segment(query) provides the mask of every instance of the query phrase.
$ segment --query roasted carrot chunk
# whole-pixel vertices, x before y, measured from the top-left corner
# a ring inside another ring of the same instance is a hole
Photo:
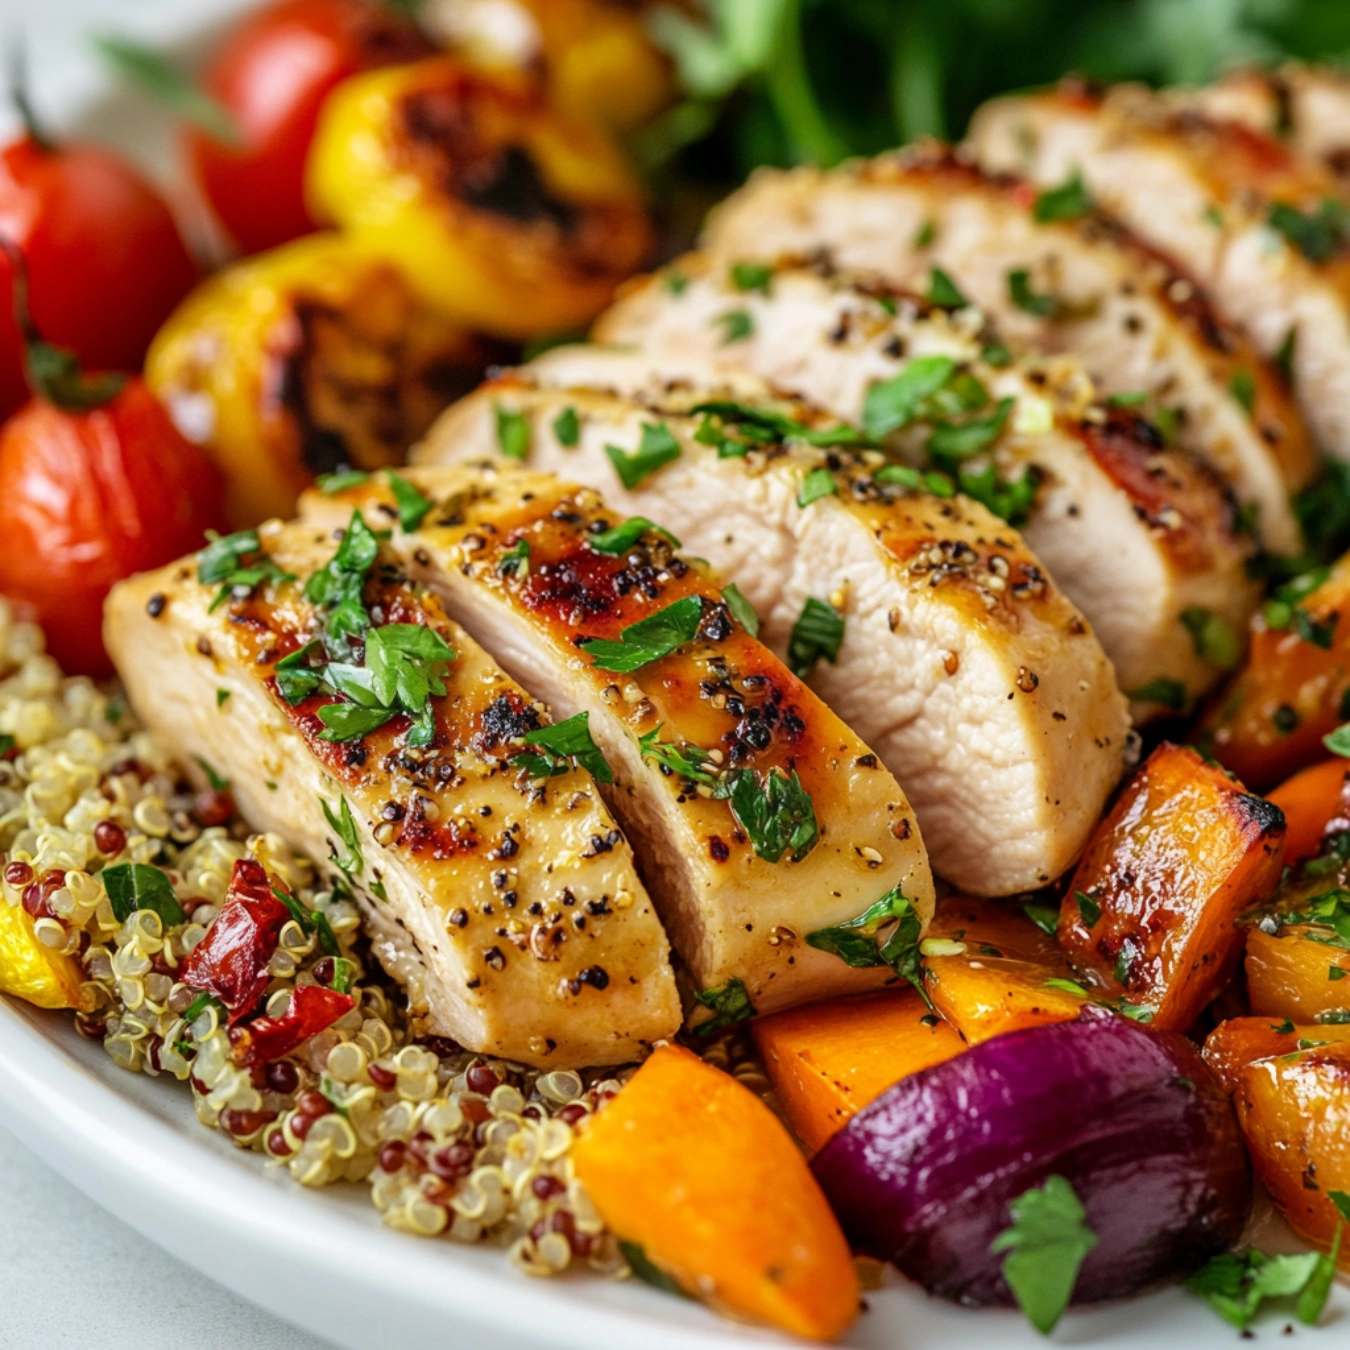
[[[1343,1217],[1336,1200],[1350,1210],[1350,1043],[1316,1045],[1292,1054],[1261,1058],[1240,1071],[1234,1101],[1256,1172],[1287,1221],[1305,1239],[1327,1249]],[[1350,1253],[1342,1248],[1341,1266],[1350,1269]]]
[[[1230,1092],[1237,1090],[1243,1069],[1257,1060],[1296,1052],[1307,1042],[1336,1043],[1350,1041],[1350,1026],[1297,1025],[1287,1020],[1278,1021],[1270,1017],[1255,1016],[1229,1019],[1220,1024],[1206,1039],[1203,1050],[1204,1058]]]
[[[1296,774],[1267,795],[1269,800],[1281,809],[1286,819],[1285,865],[1291,867],[1319,853],[1324,837],[1329,831],[1350,828],[1350,761],[1337,757],[1317,764]]]
[[[957,897],[940,902],[922,949],[926,988],[936,1008],[972,1046],[1002,1033],[1076,1018],[1082,1011],[1086,995],[1074,990],[1073,972],[1053,939],[1022,914],[990,902]]]
[[[78,962],[43,943],[36,933],[34,921],[20,904],[10,905],[0,898],[0,992],[23,999],[42,1008],[52,1009],[83,1008],[82,984],[85,978]]]
[[[659,1047],[612,1102],[599,1112],[571,1150],[575,1172],[610,1229],[623,1240],[640,1245],[647,1258],[689,1292],[719,1309],[814,1339],[832,1340],[850,1325],[858,1310],[859,1284],[849,1247],[799,1148],[763,1101],[729,1075],[679,1047]]]
[[[1200,727],[1199,744],[1256,789],[1268,788],[1323,757],[1322,737],[1343,721],[1342,704],[1350,683],[1350,554],[1336,561],[1320,584],[1307,593],[1259,610],[1252,620],[1247,661],[1226,689],[1217,694]]]
[[[779,1101],[796,1135],[812,1154],[855,1114],[901,1078],[954,1056],[966,1047],[957,1032],[928,1009],[918,992],[908,985],[868,995],[811,1005],[756,1019],[750,1026]]]
[[[1158,747],[1132,779],[1090,841],[1063,901],[1058,928],[1059,942],[1084,980],[1111,996],[1123,998],[1125,1009],[1163,1029],[1185,1030],[1229,979],[1243,949],[1242,913],[1266,900],[1281,876],[1285,824],[1279,809],[1203,759],[1192,749],[1165,743]]]

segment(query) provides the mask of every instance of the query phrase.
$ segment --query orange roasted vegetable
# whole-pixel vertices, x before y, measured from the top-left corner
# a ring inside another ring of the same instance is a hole
[[[45,944],[37,934],[34,920],[20,903],[10,903],[0,894],[0,993],[14,996],[46,1009],[86,1008],[87,1002],[82,993],[84,975],[77,959]]]
[[[999,1034],[1077,1018],[1084,1007],[1085,995],[1073,991],[1073,972],[1052,938],[1021,914],[990,902],[956,897],[940,902],[922,947],[925,986],[937,1009],[972,1046]]]
[[[1282,810],[1286,820],[1285,865],[1291,867],[1317,854],[1327,833],[1350,828],[1350,761],[1338,757],[1324,761],[1298,773],[1267,794],[1268,799]]]
[[[1127,1007],[1159,1028],[1185,1031],[1231,977],[1244,945],[1240,915],[1267,899],[1281,875],[1285,824],[1279,809],[1185,747],[1165,743],[1157,748],[1129,783],[1091,840],[1061,904],[1058,940],[1079,973],[1096,988],[1127,1001]]]
[[[1258,1060],[1297,1052],[1307,1042],[1338,1043],[1350,1041],[1350,1025],[1330,1026],[1299,1026],[1288,1020],[1277,1021],[1269,1017],[1252,1016],[1230,1019],[1220,1024],[1206,1039],[1203,1052],[1206,1061],[1230,1092],[1237,1090],[1244,1068]]]
[[[450,318],[504,337],[523,338],[583,328],[610,299],[618,283],[642,266],[653,239],[640,185],[601,126],[567,117],[548,106],[532,81],[505,71],[490,73],[444,57],[355,76],[327,99],[308,163],[308,194],[316,216],[336,224],[399,267],[425,300]]]
[[[199,286],[160,329],[147,358],[147,380],[185,435],[209,448],[228,476],[227,505],[232,526],[243,528],[272,516],[291,516],[298,495],[318,475],[346,468],[370,470],[403,462],[406,452],[447,404],[473,386],[496,349],[423,306],[396,269],[335,234],[313,235],[226,268]]]
[[[1300,1236],[1322,1247],[1329,1248],[1342,1218],[1334,1196],[1350,1209],[1350,1043],[1320,1045],[1290,1054],[1260,1059],[1240,1071],[1234,1101],[1257,1175],[1288,1222]],[[1350,1252],[1342,1247],[1341,1266],[1350,1269]]]
[[[594,1117],[571,1150],[574,1172],[607,1225],[623,1241],[641,1246],[647,1258],[688,1292],[729,1313],[774,1325],[799,1336],[829,1340],[846,1330],[858,1312],[859,1288],[851,1253],[838,1224],[795,1142],[765,1104],[743,1084],[686,1050],[668,1045],[659,1047],[615,1098]]]
[[[1350,602],[1350,557],[1339,558],[1316,587],[1294,600],[1271,603],[1252,618],[1248,658],[1231,683],[1216,696],[1197,733],[1197,743],[1257,790],[1268,788],[1324,756],[1322,738],[1347,718],[1346,698],[1350,690],[1350,617],[1340,621]],[[1272,627],[1270,619],[1286,620],[1283,627]]]
[[[796,1135],[812,1154],[855,1114],[901,1078],[959,1054],[966,1047],[956,1031],[929,1010],[916,990],[906,985],[859,997],[809,1005],[756,1019],[750,1026],[779,1102]]]

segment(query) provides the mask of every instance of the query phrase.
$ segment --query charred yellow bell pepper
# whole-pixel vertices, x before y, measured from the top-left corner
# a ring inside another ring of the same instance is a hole
[[[437,313],[418,298],[395,267],[335,234],[318,234],[230,266],[202,283],[165,322],[148,353],[145,377],[185,435],[211,449],[227,475],[227,511],[234,527],[243,528],[273,515],[290,516],[297,497],[318,475],[347,467],[369,470],[397,463],[447,404],[477,383],[485,363],[501,356],[500,350]]]
[[[84,1008],[82,989],[84,976],[77,960],[46,945],[38,938],[33,920],[21,905],[8,903],[0,897],[0,993],[16,997],[46,1009]]]
[[[531,79],[515,72],[485,72],[451,56],[355,76],[337,87],[325,102],[307,164],[307,190],[316,216],[341,226],[365,246],[396,262],[428,302],[450,317],[506,338],[523,338],[581,328],[609,301],[617,284],[643,264],[651,245],[651,231],[640,187],[615,145],[599,125],[553,111]]]
[[[468,59],[488,67],[536,71],[543,77],[551,103],[568,114],[597,120],[621,134],[642,126],[671,103],[676,95],[672,63],[649,38],[640,9],[608,0],[458,0],[451,4],[426,10],[426,20],[438,35]]]

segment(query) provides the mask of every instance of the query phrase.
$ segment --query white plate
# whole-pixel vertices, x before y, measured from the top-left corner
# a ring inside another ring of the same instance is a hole
[[[518,1350],[570,1346],[599,1350],[721,1350],[785,1343],[781,1336],[720,1321],[699,1307],[639,1286],[578,1276],[544,1282],[514,1272],[500,1251],[411,1238],[383,1228],[363,1186],[307,1191],[197,1124],[184,1086],[124,1073],[97,1047],[79,1037],[68,1017],[0,1000],[0,1122],[101,1205],[212,1278],[285,1318],[352,1350],[419,1344]],[[168,144],[163,123],[141,100],[111,90],[81,48],[80,34],[99,24],[162,41],[201,42],[210,25],[239,5],[232,0],[50,0],[40,9],[30,0],[0,0],[0,33],[28,32],[38,99],[59,125],[89,128],[163,168]],[[874,1293],[846,1343],[858,1347],[1020,1350],[1046,1344],[1016,1313],[962,1310],[928,1298],[895,1276],[886,1289]],[[1068,1316],[1054,1337],[1057,1344],[1138,1350],[1185,1344],[1189,1350],[1231,1350],[1236,1334],[1197,1301],[1172,1288],[1145,1299]],[[1327,1317],[1326,1344],[1343,1341],[1350,1323],[1350,1290],[1337,1288]],[[1279,1334],[1277,1320],[1264,1323],[1263,1335]]]

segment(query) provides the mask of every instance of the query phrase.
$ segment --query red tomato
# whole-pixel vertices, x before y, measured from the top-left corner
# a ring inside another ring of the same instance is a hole
[[[101,637],[103,599],[113,583],[137,571],[161,565],[201,546],[205,529],[222,523],[223,482],[206,453],[182,437],[142,380],[133,377],[109,403],[85,412],[68,412],[42,401],[31,401],[0,430],[0,591],[34,612],[46,631],[49,650],[67,672],[103,675],[112,670]]]
[[[73,351],[88,368],[138,372],[153,333],[198,279],[198,269],[187,252],[171,212],[153,188],[117,155],[92,145],[73,144],[44,148],[26,136],[0,151],[0,235],[24,253],[29,279],[29,305],[34,321],[47,340]],[[27,400],[20,335],[13,314],[12,271],[7,260],[0,256],[0,417],[8,416]]]
[[[230,147],[197,130],[188,132],[188,151],[197,179],[221,223],[241,249],[250,253],[269,249],[316,229],[304,202],[304,164],[324,96],[342,79],[373,67],[414,60],[433,51],[430,43],[416,27],[379,0],[280,0],[261,9],[232,34],[207,69],[204,86],[233,117],[241,132],[243,148]]]

